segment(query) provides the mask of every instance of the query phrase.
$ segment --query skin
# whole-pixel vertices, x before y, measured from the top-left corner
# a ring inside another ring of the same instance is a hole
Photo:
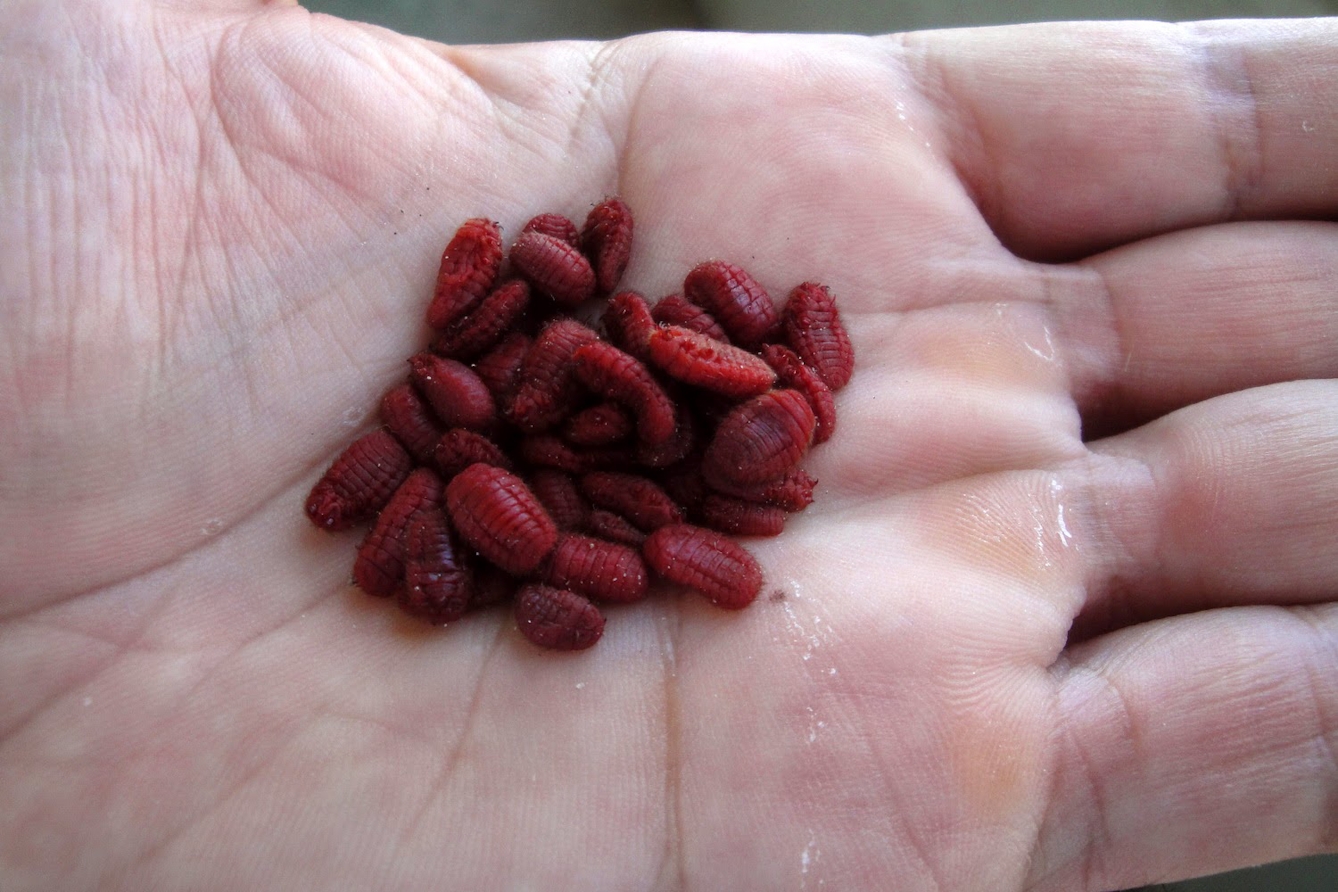
[[[1338,225],[1338,109],[1338,23],[1087,24],[862,38],[651,35],[618,42],[452,49],[278,4],[12,1],[0,10],[0,568],[0,868],[8,889],[446,888],[1103,890],[1333,849],[1338,808],[1338,610],[1338,386]],[[610,610],[605,640],[581,655],[543,653],[524,642],[504,610],[470,617],[444,632],[420,626],[346,585],[358,533],[324,536],[301,515],[306,491],[420,349],[437,254],[461,220],[487,213],[513,234],[542,210],[576,215],[615,191],[635,210],[639,238],[625,282],[651,295],[669,293],[701,258],[743,262],[777,297],[803,279],[823,280],[840,298],[859,358],[834,438],[809,457],[820,499],[776,540],[750,544],[770,580],[758,604],[734,614],[683,594]]]

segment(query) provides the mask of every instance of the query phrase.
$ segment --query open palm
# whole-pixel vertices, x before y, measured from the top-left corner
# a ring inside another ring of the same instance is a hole
[[[1327,848],[1335,835],[1338,615],[1333,608],[1338,508],[1338,392],[1326,377],[1338,369],[1338,227],[1312,221],[1338,212],[1338,26],[1068,26],[869,39],[654,35],[613,43],[451,49],[286,7],[95,2],[11,3],[1,12],[0,373],[0,872],[6,888],[1107,889]],[[815,277],[840,297],[859,357],[835,438],[809,456],[819,499],[775,540],[750,543],[769,579],[760,601],[737,615],[685,596],[611,609],[604,641],[580,655],[538,652],[503,612],[476,614],[443,631],[420,626],[347,586],[355,534],[321,535],[302,516],[304,493],[427,339],[422,320],[440,246],[466,216],[492,216],[510,233],[538,211],[583,212],[611,192],[633,207],[639,239],[625,283],[651,295],[672,291],[693,262],[715,256],[743,264],[776,293]]]

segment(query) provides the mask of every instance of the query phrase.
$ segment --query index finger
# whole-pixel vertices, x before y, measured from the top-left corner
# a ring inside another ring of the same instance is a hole
[[[953,164],[1000,241],[1019,255],[1036,259],[1072,258],[1161,232],[1235,219],[1329,217],[1338,212],[1338,19],[1196,23],[1191,25],[1078,23],[905,35],[901,37],[911,69],[941,110]]]

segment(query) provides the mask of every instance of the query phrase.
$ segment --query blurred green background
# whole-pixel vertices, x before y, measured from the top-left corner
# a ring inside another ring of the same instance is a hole
[[[306,8],[449,43],[491,43],[574,38],[610,38],[638,32],[668,29],[707,29],[763,31],[879,33],[928,28],[1079,19],[1145,19],[1183,21],[1211,18],[1316,16],[1338,14],[1338,0],[1012,0],[1008,2],[972,3],[961,0],[869,0],[826,0],[564,0],[515,0],[505,3],[476,0],[304,0]],[[1338,855],[1303,859],[1201,879],[1146,888],[1151,892],[1338,892]]]

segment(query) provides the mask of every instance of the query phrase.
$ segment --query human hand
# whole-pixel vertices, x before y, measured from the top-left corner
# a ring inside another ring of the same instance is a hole
[[[13,3],[0,12],[3,167],[0,369],[7,375],[0,444],[0,874],[12,888],[306,888],[1113,889],[1332,847],[1335,683],[1334,532],[1338,493],[1334,338],[1338,232],[1329,219],[1338,207],[1338,24],[1323,22],[1189,26],[1071,25],[881,38],[652,35],[615,43],[452,49],[289,8],[218,4]],[[534,212],[583,210],[611,191],[632,205],[640,237],[626,281],[653,296],[671,291],[697,259],[736,260],[774,290],[817,277],[839,296],[858,354],[836,437],[809,457],[820,495],[776,540],[750,543],[770,581],[759,603],[735,615],[685,595],[614,609],[599,647],[578,655],[536,652],[502,612],[473,615],[443,631],[419,626],[346,586],[356,533],[325,537],[301,515],[305,492],[425,339],[422,317],[440,247],[466,216],[492,215],[512,234]]]

